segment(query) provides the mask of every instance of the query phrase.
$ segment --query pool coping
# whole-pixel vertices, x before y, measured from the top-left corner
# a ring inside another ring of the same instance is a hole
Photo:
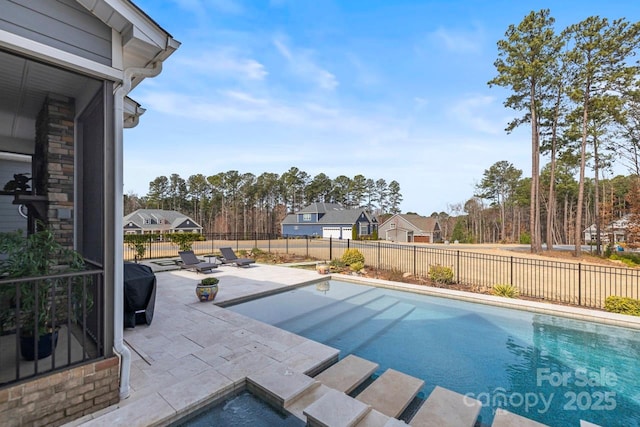
[[[359,284],[364,284],[391,289],[418,293],[426,295],[449,298],[474,303],[483,304],[538,313],[579,320],[584,320],[602,324],[640,330],[640,317],[633,316],[580,307],[543,302],[503,297],[449,289],[369,278],[356,277],[338,274],[332,274],[330,279]]]

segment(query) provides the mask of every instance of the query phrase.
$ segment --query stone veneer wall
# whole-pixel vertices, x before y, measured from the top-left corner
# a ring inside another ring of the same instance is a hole
[[[37,194],[47,196],[48,202],[47,216],[46,221],[53,230],[57,240],[69,248],[73,247],[74,169],[74,130],[75,104],[74,99],[63,96],[49,94],[37,118],[36,127],[36,143],[33,168],[34,186]]]
[[[18,426],[57,426],[61,425],[119,402],[119,375],[120,369],[118,356],[72,368],[0,390],[0,424],[7,427]]]

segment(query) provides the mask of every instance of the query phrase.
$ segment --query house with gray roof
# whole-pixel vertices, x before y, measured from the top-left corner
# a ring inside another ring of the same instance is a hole
[[[353,228],[355,227],[357,237],[372,235],[377,228],[377,221],[365,208],[349,209],[334,203],[313,203],[298,212],[287,215],[281,224],[282,236],[311,236],[327,238],[352,239],[353,235]]]
[[[379,226],[379,237],[382,239],[397,242],[409,242],[436,243],[442,240],[440,226],[436,218],[422,216],[414,214],[395,214]]]
[[[157,234],[180,233],[202,233],[203,228],[190,217],[174,210],[148,209],[139,209],[123,217],[123,226],[125,234]]]

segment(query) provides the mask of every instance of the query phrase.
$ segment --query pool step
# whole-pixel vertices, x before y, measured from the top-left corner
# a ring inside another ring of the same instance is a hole
[[[436,386],[427,399],[416,413],[411,419],[409,423],[412,427],[473,427],[475,423],[482,406],[482,402],[444,388]]]
[[[375,363],[351,354],[317,375],[314,379],[329,387],[348,394],[350,392],[370,377],[375,371],[379,365]]]
[[[496,411],[492,425],[492,427],[548,427],[546,425],[529,419],[512,413],[508,411],[498,408]]]
[[[296,399],[284,406],[286,410],[300,419],[306,422],[306,417],[303,412],[306,408],[327,394],[332,389],[318,382],[310,387]]]
[[[371,410],[370,406],[355,399],[339,391],[331,389],[319,399],[304,409],[303,413],[306,417],[307,427],[313,427],[356,426]]]
[[[366,404],[370,405],[387,416],[397,418],[416,396],[424,384],[423,380],[413,377],[392,369],[388,369],[362,392],[356,396],[356,399]]]
[[[304,335],[306,331],[312,329],[325,322],[325,319],[333,319],[346,313],[359,306],[368,304],[375,300],[382,297],[375,288],[355,294],[343,299],[340,299],[309,311],[295,316],[274,324],[274,326],[287,330],[291,332]]]
[[[355,427],[407,427],[408,425],[404,422],[393,417],[389,417],[374,409],[371,409],[369,412]]]
[[[386,308],[365,322],[363,322],[348,330],[348,338],[340,336],[326,342],[330,346],[341,349],[341,354],[350,354],[354,353],[361,347],[376,339],[388,329],[404,319],[408,315],[416,309],[414,305],[402,302],[399,302]]]
[[[327,343],[332,340],[338,339],[346,332],[368,321],[382,312],[399,303],[398,299],[386,296],[382,296],[361,307],[354,307],[354,309],[346,312],[331,319],[318,324],[313,328],[308,329],[306,333],[306,337],[322,343]]]
[[[277,364],[259,372],[250,374],[247,378],[247,389],[255,395],[270,403],[274,406],[280,408],[285,408],[302,395],[317,382],[314,379],[304,374],[296,372],[292,370],[284,364]]]

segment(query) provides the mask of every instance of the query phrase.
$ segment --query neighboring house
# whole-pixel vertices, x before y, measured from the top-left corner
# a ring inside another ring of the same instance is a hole
[[[16,351],[15,339],[12,347],[3,347],[2,378],[0,382],[0,419],[14,425],[58,425],[106,407],[129,395],[129,378],[131,355],[123,340],[123,129],[135,126],[144,110],[126,95],[145,79],[159,75],[163,63],[181,44],[129,0],[0,0],[0,154],[0,170],[22,173],[31,173],[31,194],[0,194],[2,210],[9,205],[25,205],[28,216],[26,224],[14,215],[8,220],[0,221],[0,232],[24,228],[33,232],[37,218],[54,231],[56,240],[75,249],[94,266],[92,284],[96,284],[91,312],[83,325],[91,334],[84,340],[68,341],[80,347],[81,362],[70,362],[64,357],[56,358],[52,374],[51,363],[20,362],[21,369],[16,369],[16,357],[4,351]],[[86,348],[89,340],[95,345],[90,353]],[[64,351],[67,346],[58,344],[59,351]]]
[[[377,222],[365,208],[347,209],[336,203],[314,203],[297,212],[287,215],[281,224],[282,235],[295,236],[314,236],[326,238],[353,239],[352,229],[355,225],[357,237],[372,235],[377,227]]]
[[[177,211],[172,210],[150,209],[139,209],[123,217],[123,226],[125,234],[146,234],[191,233],[202,233],[203,228],[189,217]]]
[[[629,224],[630,215],[626,215],[604,227],[601,227],[600,234],[602,243],[608,243],[613,235],[613,242],[625,242],[627,239],[627,228]],[[597,241],[597,234],[596,225],[592,224],[591,226],[584,230],[584,242],[587,244]]]
[[[379,237],[382,239],[397,242],[411,242],[436,243],[441,241],[441,233],[440,226],[437,219],[413,214],[395,214],[379,226]]]

